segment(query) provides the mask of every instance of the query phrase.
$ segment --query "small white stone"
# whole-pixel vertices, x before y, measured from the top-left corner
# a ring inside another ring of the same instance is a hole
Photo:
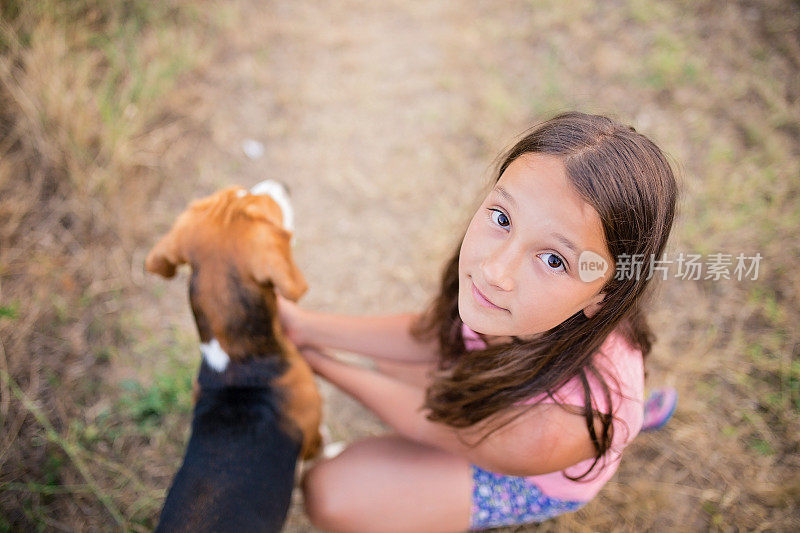
[[[264,152],[264,145],[260,142],[253,139],[245,139],[242,144],[242,148],[244,152],[249,158],[254,160],[258,159],[263,156]]]

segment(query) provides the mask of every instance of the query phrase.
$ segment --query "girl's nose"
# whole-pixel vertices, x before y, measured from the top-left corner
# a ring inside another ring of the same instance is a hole
[[[504,291],[509,291],[514,288],[513,273],[513,259],[510,247],[504,247],[487,256],[481,263],[481,269],[486,282]]]

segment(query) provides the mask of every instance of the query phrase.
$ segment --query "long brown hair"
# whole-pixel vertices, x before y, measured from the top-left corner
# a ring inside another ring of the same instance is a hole
[[[512,420],[501,415],[520,402],[542,393],[550,397],[574,376],[579,376],[584,392],[583,416],[597,456],[588,471],[574,480],[585,477],[609,449],[613,440],[612,405],[609,386],[593,363],[593,357],[609,334],[615,329],[646,358],[656,338],[647,323],[644,307],[652,292],[651,278],[643,268],[641,275],[614,275],[604,284],[605,297],[599,310],[590,319],[581,311],[534,339],[527,341],[515,338],[510,342],[473,351],[465,350],[458,310],[458,274],[459,244],[444,270],[439,294],[411,329],[413,335],[420,339],[438,338],[441,354],[438,369],[426,393],[427,419],[462,428],[493,421],[482,438]],[[558,156],[564,164],[571,186],[600,216],[608,249],[613,258],[641,258],[647,266],[651,257],[661,259],[673,222],[678,193],[675,177],[662,151],[645,136],[606,117],[572,112],[559,115],[529,130],[502,158],[493,179],[495,184],[510,163],[523,154],[540,153]],[[602,385],[609,412],[601,413],[590,391],[588,377],[591,373]],[[599,436],[595,430],[595,415],[603,424]]]

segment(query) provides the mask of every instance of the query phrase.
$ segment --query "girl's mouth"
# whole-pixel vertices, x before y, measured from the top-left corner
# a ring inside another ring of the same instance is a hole
[[[474,283],[470,280],[471,281],[472,293],[475,300],[478,304],[484,307],[491,309],[507,310],[503,308],[496,305],[489,300],[479,291]]]

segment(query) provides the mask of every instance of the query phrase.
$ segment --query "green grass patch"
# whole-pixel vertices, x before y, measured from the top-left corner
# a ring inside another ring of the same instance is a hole
[[[775,454],[775,451],[772,445],[767,441],[763,439],[759,438],[753,438],[748,441],[748,447],[761,455],[766,456],[770,456]]]
[[[126,380],[121,385],[124,392],[120,398],[118,404],[127,417],[136,422],[140,429],[145,430],[151,429],[160,423],[166,414],[173,412],[189,412],[191,408],[192,375],[187,372],[183,372],[173,375],[159,375],[151,385],[145,385],[135,380]]]
[[[652,52],[646,57],[643,74],[645,83],[655,89],[662,90],[695,83],[698,79],[698,75],[702,68],[697,59],[692,53],[683,36],[661,31],[655,38],[652,45]]]
[[[0,306],[0,318],[4,318],[14,320],[18,318],[19,312],[19,302],[12,302],[11,304],[5,305]]]

